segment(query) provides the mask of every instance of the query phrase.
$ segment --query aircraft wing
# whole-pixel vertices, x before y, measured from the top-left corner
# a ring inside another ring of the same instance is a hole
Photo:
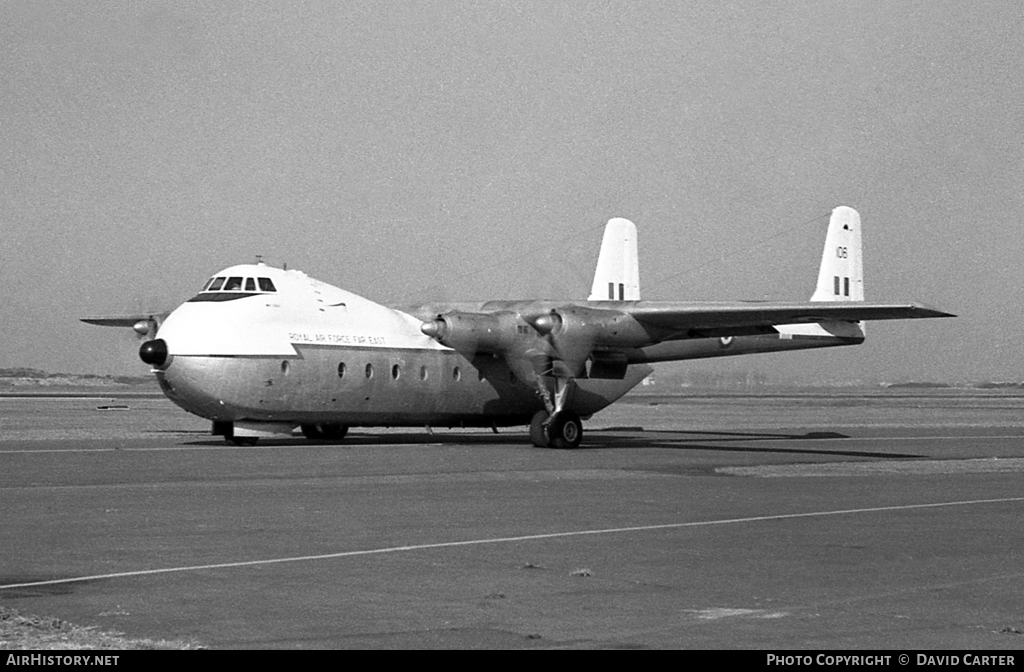
[[[713,304],[639,301],[631,305],[611,302],[599,307],[620,311],[627,314],[641,324],[663,333],[662,338],[711,337],[756,333],[777,325],[844,321],[881,320],[950,317],[954,315],[918,304],[878,304],[859,302],[812,302],[787,304],[747,302]]]
[[[121,315],[81,318],[80,321],[99,326],[132,328],[140,337],[154,338],[164,319],[168,316],[170,312],[154,312],[129,315]]]
[[[126,327],[130,328],[140,321],[145,321],[150,319],[151,315],[135,315],[133,316],[92,317],[88,318],[80,318],[80,321],[98,326],[121,327]]]

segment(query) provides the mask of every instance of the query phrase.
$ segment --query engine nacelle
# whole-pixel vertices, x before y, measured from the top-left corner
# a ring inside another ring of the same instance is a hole
[[[573,306],[569,306],[554,310],[528,320],[540,333],[553,336],[560,348],[566,347],[575,350],[585,347],[588,354],[594,347],[625,348],[640,347],[651,344],[652,336],[649,331],[628,314],[619,311]]]
[[[628,361],[622,353],[602,352],[602,349],[633,348],[651,344],[652,338],[648,330],[629,315],[619,311],[568,305],[527,319],[538,332],[548,337],[555,355],[560,362],[560,369],[570,376],[579,377],[586,375],[585,368],[588,359],[592,360],[591,377],[620,379],[624,377]]]
[[[437,315],[434,320],[421,324],[421,331],[446,346],[471,356],[476,353],[503,354],[512,351],[518,337],[522,335],[521,328],[526,328],[515,313],[506,311],[490,313],[474,313],[457,311]]]
[[[509,311],[478,313],[453,311],[437,315],[435,319],[421,324],[421,331],[444,345],[470,357],[480,353],[504,356],[517,375],[524,379],[534,373],[551,370],[556,376],[583,377],[587,375],[586,363],[591,360],[591,377],[621,379],[625,375],[628,359],[616,349],[641,347],[652,344],[652,337],[648,330],[629,315],[619,311],[577,306],[567,306],[524,315]]]

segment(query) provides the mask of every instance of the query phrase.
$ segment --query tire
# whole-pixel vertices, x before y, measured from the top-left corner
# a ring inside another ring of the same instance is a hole
[[[576,414],[564,411],[555,415],[548,424],[547,433],[551,447],[562,449],[574,449],[580,445],[583,433],[581,420]]]
[[[308,440],[340,440],[344,438],[348,430],[348,426],[335,424],[305,424],[300,426],[303,434]]]
[[[544,448],[548,448],[552,446],[546,430],[545,424],[549,416],[546,410],[539,410],[533,417],[530,426],[530,437],[534,446]]]

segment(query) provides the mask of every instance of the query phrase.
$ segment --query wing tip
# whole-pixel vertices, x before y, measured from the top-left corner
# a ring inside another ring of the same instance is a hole
[[[916,313],[920,313],[919,315],[915,315],[915,317],[927,318],[952,318],[958,315],[944,311],[925,304],[913,303],[910,308]]]

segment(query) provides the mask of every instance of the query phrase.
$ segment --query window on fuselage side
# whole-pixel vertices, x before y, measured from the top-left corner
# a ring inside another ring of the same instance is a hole
[[[242,277],[229,277],[223,288],[224,291],[237,291],[242,289]]]
[[[268,292],[276,292],[275,287],[270,278],[260,277],[258,280],[259,286],[261,291]]]
[[[208,287],[208,291],[216,291],[220,290],[224,283],[225,279],[224,277],[216,277]]]
[[[256,291],[256,287],[255,282],[252,278],[245,278],[245,291],[252,292]]]
[[[210,278],[204,285],[202,289],[199,291],[207,291],[212,284],[215,280],[217,278]]]

